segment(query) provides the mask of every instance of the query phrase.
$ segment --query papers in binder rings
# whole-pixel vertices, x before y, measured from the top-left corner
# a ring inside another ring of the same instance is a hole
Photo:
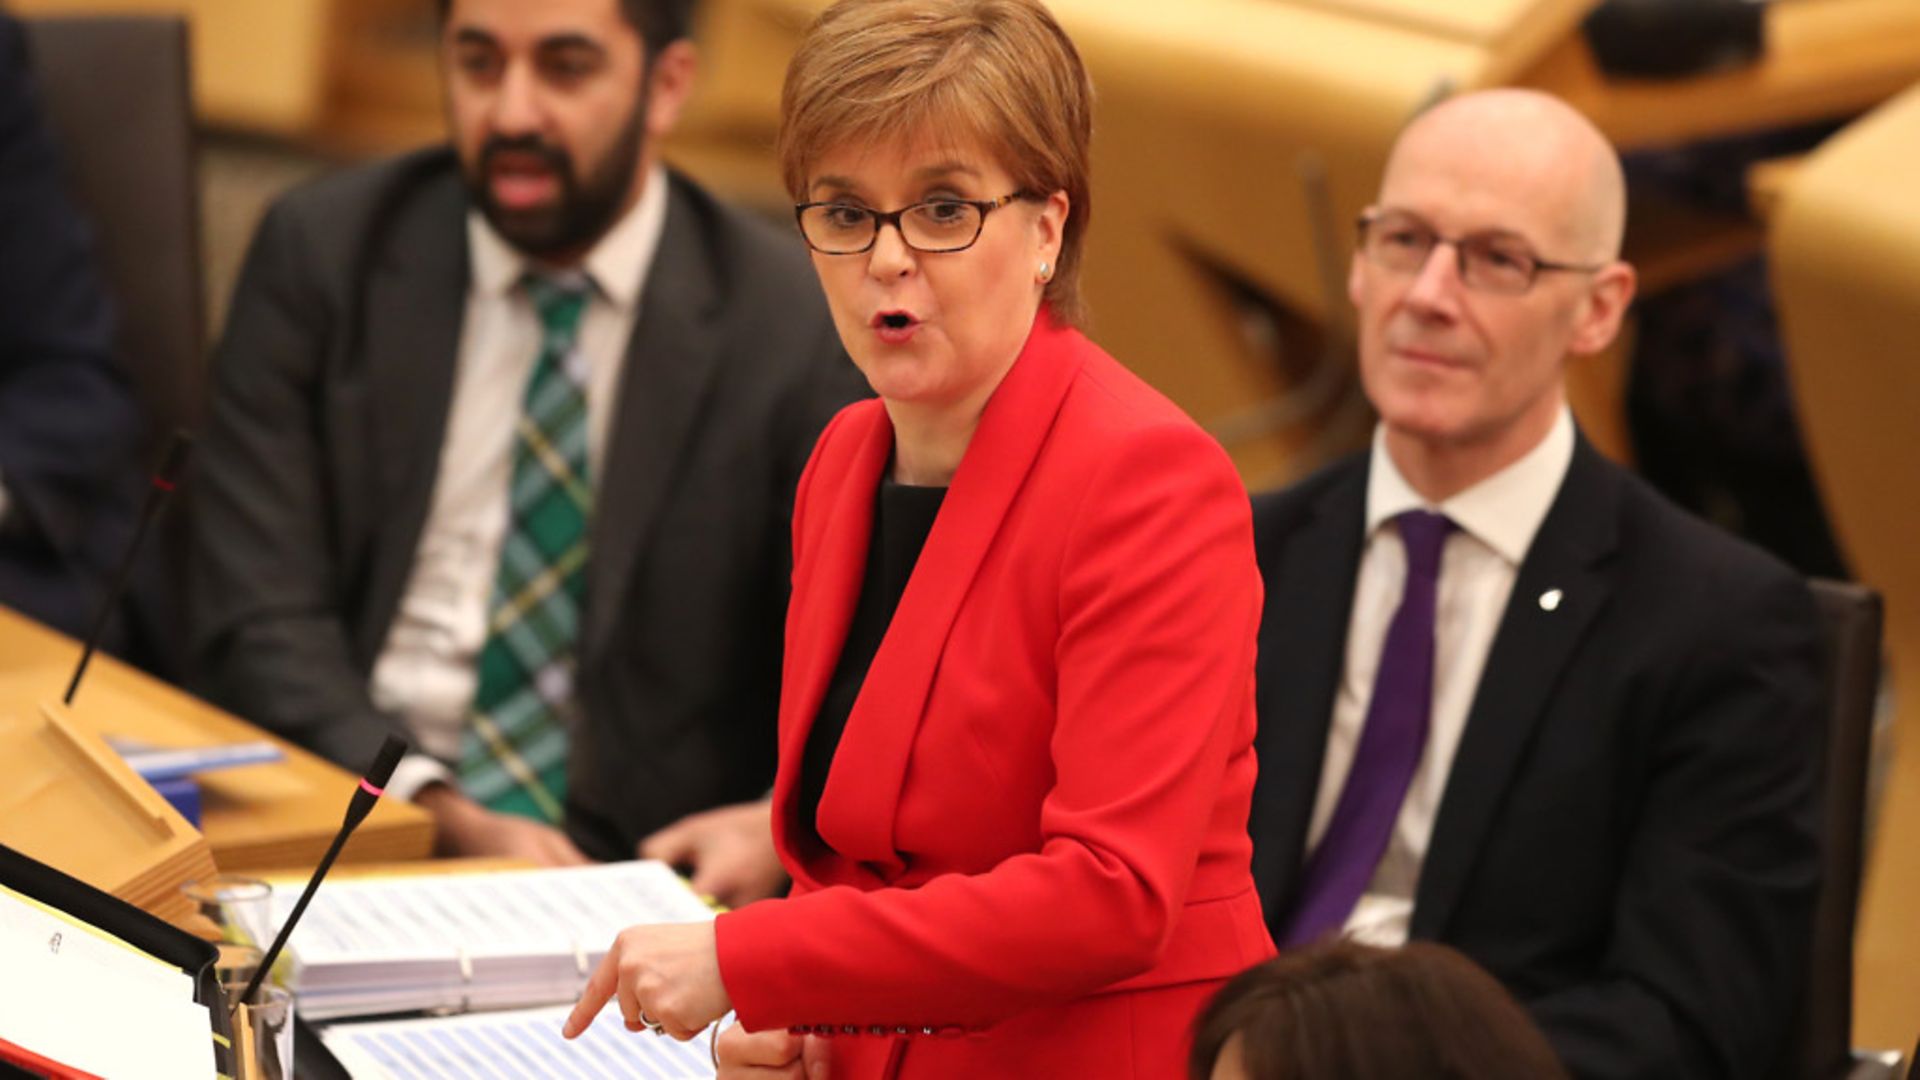
[[[637,924],[710,920],[714,913],[662,862],[630,862],[586,867],[465,875],[424,875],[330,882],[317,894],[290,940],[291,973],[287,981],[303,1015],[313,1020],[421,1010],[466,1011],[571,1002],[621,929]],[[269,924],[248,928],[261,941],[291,912],[296,890],[275,890]]]
[[[629,1032],[624,1028],[616,1005],[611,1005],[577,1040],[565,1041],[559,1033],[571,1007],[564,1006],[419,1020],[335,1024],[322,1035],[328,1048],[357,1080],[513,1080],[531,1076],[642,1077],[652,1080],[710,1080],[715,1075],[710,1046],[713,1028],[685,1044],[647,1032]]]

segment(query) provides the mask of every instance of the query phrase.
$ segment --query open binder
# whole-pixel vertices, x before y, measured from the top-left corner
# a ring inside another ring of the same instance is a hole
[[[711,920],[713,911],[663,862],[635,862],[477,874],[411,874],[332,882],[317,894],[290,938],[288,986],[298,996],[300,1014],[313,1021],[419,1011],[462,1012],[554,1004],[574,1000],[622,928],[638,923]],[[233,914],[255,940],[267,941],[290,913],[297,892],[276,888],[270,910],[246,909]]]
[[[87,1063],[38,1051],[35,1044],[47,1045],[47,1031],[62,1025],[88,1025],[91,1039],[103,1045],[135,1039],[129,1024],[171,1018],[198,1026],[179,1040],[190,1045],[196,1039],[205,1046],[205,1077],[236,1077],[233,1036],[226,999],[215,973],[216,947],[86,883],[0,844],[0,946],[19,956],[25,947],[36,957],[39,971],[59,971],[61,964],[87,964],[86,948],[96,955],[154,969],[156,996],[167,981],[167,971],[178,972],[181,993],[190,990],[192,1006],[183,1005],[163,1013],[134,1018],[108,1006],[111,996],[144,994],[148,988],[130,985],[140,980],[99,978],[96,970],[73,970],[74,978],[91,989],[82,999],[39,990],[0,1013],[0,1060],[29,1075],[89,1076]],[[51,925],[55,938],[43,933]]]

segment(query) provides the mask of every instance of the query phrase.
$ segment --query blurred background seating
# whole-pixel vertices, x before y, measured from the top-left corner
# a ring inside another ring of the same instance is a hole
[[[1890,689],[1899,707],[1898,752],[1878,780],[1882,794],[1859,931],[1858,984],[1864,993],[1886,997],[1860,1001],[1861,1029],[1881,1032],[1880,1045],[1904,1047],[1920,1017],[1920,922],[1914,901],[1920,885],[1920,703],[1920,527],[1920,504],[1914,480],[1920,445],[1910,426],[1920,401],[1920,372],[1913,343],[1920,338],[1920,203],[1914,198],[1920,171],[1920,86],[1850,126],[1814,152],[1785,184],[1775,211],[1770,246],[1789,364],[1816,477],[1838,535],[1858,576],[1886,595]]]
[[[1393,133],[1423,104],[1448,92],[1507,83],[1551,90],[1587,113],[1630,156],[1660,175],[1673,152],[1798,130],[1806,145],[1738,160],[1730,200],[1689,200],[1658,184],[1636,188],[1628,245],[1650,297],[1698,286],[1710,313],[1723,301],[1704,283],[1731,273],[1781,310],[1785,358],[1776,403],[1807,444],[1809,494],[1791,513],[1817,527],[1830,554],[1781,552],[1807,570],[1849,573],[1886,596],[1888,677],[1870,792],[1884,791],[1868,860],[1857,940],[1855,1042],[1905,1048],[1920,1025],[1920,927],[1909,899],[1920,890],[1920,708],[1904,690],[1920,681],[1920,501],[1910,493],[1915,442],[1898,422],[1920,405],[1920,375],[1909,358],[1920,324],[1920,95],[1900,93],[1920,81],[1920,4],[1910,0],[1776,0],[1760,9],[1757,58],[1664,80],[1608,74],[1581,31],[1596,0],[1050,0],[1083,51],[1099,90],[1095,220],[1085,281],[1095,334],[1220,437],[1255,490],[1290,481],[1362,443],[1372,423],[1354,380],[1344,283],[1353,220],[1371,197]],[[10,0],[13,11],[36,16],[100,11],[183,14],[191,25],[194,97],[199,118],[206,326],[218,328],[241,254],[266,201],[327,165],[436,140],[442,129],[432,0]],[[703,0],[701,88],[668,156],[718,192],[786,218],[771,154],[781,74],[794,41],[826,0]],[[1631,330],[1614,350],[1575,367],[1571,394],[1584,430],[1605,453],[1629,462],[1652,448],[1629,420]],[[1718,514],[1709,494],[1703,511],[1736,529],[1758,529],[1752,507]],[[1665,340],[1688,340],[1663,321],[1647,328]]]
[[[99,267],[116,305],[115,355],[131,385],[145,431],[138,462],[153,463],[174,429],[195,430],[203,414],[206,364],[196,131],[198,123],[191,104],[187,23],[179,15],[74,15],[26,21],[31,60],[73,200],[91,225]],[[186,549],[185,515],[168,513],[145,547],[119,611],[122,624],[108,643],[122,657],[164,677],[178,677],[185,665],[180,624]],[[125,496],[129,506],[141,496],[137,489]],[[142,488],[137,472],[125,481]]]
[[[1879,1053],[1855,1050],[1852,1043],[1855,964],[1853,954],[1865,842],[1869,829],[1866,822],[1874,715],[1882,671],[1883,605],[1877,592],[1855,584],[1816,579],[1811,584],[1821,621],[1826,655],[1824,686],[1828,707],[1822,826],[1825,840],[1807,992],[1796,1041],[1798,1077],[1858,1080],[1896,1080],[1897,1072]]]
[[[189,91],[187,26],[178,16],[78,16],[36,19],[26,23],[35,70],[76,202],[92,223],[103,272],[118,304],[118,352],[148,421],[149,451],[157,449],[172,428],[197,426],[206,371],[194,116]]]

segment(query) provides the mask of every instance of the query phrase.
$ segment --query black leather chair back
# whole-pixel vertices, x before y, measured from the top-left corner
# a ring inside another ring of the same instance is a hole
[[[1800,1034],[1799,1075],[1814,1079],[1849,1076],[1855,1065],[1852,1047],[1853,950],[1855,922],[1863,863],[1865,798],[1872,729],[1881,666],[1882,602],[1877,592],[1859,585],[1816,579],[1810,583],[1819,611],[1826,648],[1825,684],[1829,706],[1823,801],[1823,880],[1816,908],[1814,940]]]
[[[73,199],[94,227],[97,259],[118,313],[116,353],[140,406],[146,437],[142,463],[156,464],[161,446],[174,428],[197,429],[206,411],[208,368],[205,350],[196,139],[191,97],[187,23],[180,16],[45,16],[23,20],[42,101],[59,146]],[[185,661],[181,590],[186,559],[186,516],[176,506],[163,516],[136,566],[131,590],[120,606],[124,630],[121,655],[163,678],[178,678]]]
[[[190,88],[187,25],[182,17],[76,16],[25,19],[34,70],[77,204],[94,226],[99,263],[119,310],[118,354],[142,407],[151,450],[176,426],[197,427],[204,408],[206,379],[195,135]]]

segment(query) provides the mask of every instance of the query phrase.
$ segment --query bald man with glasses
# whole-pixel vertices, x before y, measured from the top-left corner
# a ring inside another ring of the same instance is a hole
[[[1371,450],[1255,503],[1256,539],[1267,591],[1258,670],[1260,778],[1251,821],[1257,880],[1271,931],[1282,949],[1340,933],[1386,946],[1423,938],[1456,947],[1494,973],[1528,1008],[1577,1077],[1769,1077],[1787,1060],[1807,957],[1819,863],[1815,795],[1822,743],[1815,614],[1805,583],[1765,554],[1679,511],[1582,439],[1565,402],[1565,366],[1610,344],[1636,288],[1634,270],[1619,259],[1626,193],[1616,154],[1592,125],[1557,99],[1506,89],[1456,97],[1416,119],[1394,146],[1376,202],[1362,217],[1348,287],[1358,313],[1360,376],[1380,419]]]

